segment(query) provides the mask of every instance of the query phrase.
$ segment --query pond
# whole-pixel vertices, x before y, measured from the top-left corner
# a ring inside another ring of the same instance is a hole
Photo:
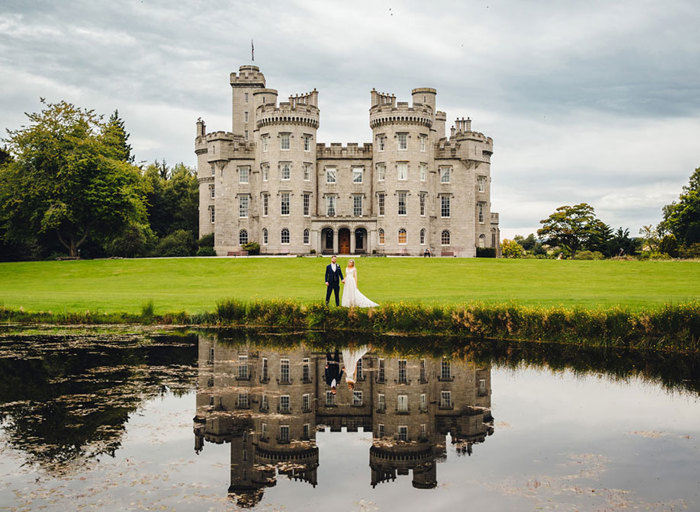
[[[526,510],[700,510],[700,361],[694,356],[579,348],[554,344],[524,344],[398,337],[371,338],[233,331],[80,330],[24,331],[16,329],[0,332],[0,510],[234,510],[247,507],[257,510],[444,510],[469,508],[482,511]],[[353,391],[342,377],[335,394],[325,381],[326,364],[348,358],[348,341],[353,350],[369,345],[360,359]]]

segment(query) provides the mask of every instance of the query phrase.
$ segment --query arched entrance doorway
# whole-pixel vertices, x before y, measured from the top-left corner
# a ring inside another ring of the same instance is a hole
[[[350,254],[350,230],[346,228],[341,228],[338,232],[338,240],[339,254]]]
[[[334,252],[333,245],[333,230],[330,228],[323,228],[321,235],[321,246],[322,244],[321,250],[323,254],[331,254]]]
[[[354,233],[355,237],[355,254],[364,254],[368,251],[367,242],[367,232],[365,228],[357,228]]]

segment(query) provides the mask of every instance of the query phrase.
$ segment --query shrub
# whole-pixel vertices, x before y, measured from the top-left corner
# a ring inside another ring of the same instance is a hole
[[[476,252],[476,256],[478,257],[489,258],[495,258],[496,256],[496,249],[494,248],[488,247],[490,248],[485,248],[477,247]]]
[[[155,244],[157,238],[151,229],[149,225],[132,224],[128,224],[118,236],[112,239],[106,244],[105,249],[106,253],[110,256],[133,257],[141,257],[147,255]]]
[[[503,257],[508,258],[521,258],[525,252],[521,245],[514,241],[508,239],[504,239],[501,245],[502,253]]]
[[[205,235],[200,238],[197,243],[200,248],[205,247],[214,247],[214,233],[210,233],[210,234]]]
[[[248,255],[259,255],[260,253],[260,245],[256,242],[250,242],[244,245],[243,244],[242,249],[248,252]]]
[[[666,234],[662,239],[660,243],[659,250],[662,254],[667,254],[673,258],[677,258],[679,255],[679,247],[676,238],[673,234]]]
[[[216,252],[213,247],[205,246],[199,248],[196,254],[198,256],[217,256]]]
[[[602,253],[598,251],[583,250],[576,253],[573,259],[578,260],[601,260],[605,258]]]
[[[196,242],[191,231],[181,230],[176,231],[162,238],[158,243],[153,253],[154,256],[176,257],[181,256],[191,256],[195,254],[196,248]]]

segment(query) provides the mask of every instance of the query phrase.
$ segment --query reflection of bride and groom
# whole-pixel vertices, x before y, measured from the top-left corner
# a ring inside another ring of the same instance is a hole
[[[329,351],[326,355],[325,376],[326,384],[330,387],[333,394],[336,394],[337,388],[341,380],[344,372],[346,375],[346,382],[350,391],[354,390],[354,386],[357,378],[357,366],[358,362],[370,349],[369,345],[365,345],[355,348],[350,347],[342,350],[343,362],[342,366],[340,362],[340,355],[337,347],[332,355]]]
[[[336,262],[336,256],[332,256],[330,264],[326,267],[325,278],[325,284],[327,288],[326,297],[326,304],[328,304],[332,293],[334,294],[336,306],[342,304],[343,307],[358,307],[365,308],[378,306],[378,304],[370,300],[359,291],[358,286],[358,275],[354,260],[350,259],[344,276],[339,266]],[[340,282],[344,284],[342,297],[342,301],[339,301]]]

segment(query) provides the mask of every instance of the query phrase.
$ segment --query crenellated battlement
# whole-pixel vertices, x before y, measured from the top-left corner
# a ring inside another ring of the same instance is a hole
[[[243,136],[237,135],[230,132],[220,131],[208,133],[195,139],[195,151],[197,154],[208,153],[208,161],[222,160],[236,158],[254,158],[255,147],[255,143],[251,141],[246,141]]]
[[[299,105],[308,105],[318,107],[318,91],[314,88],[312,92],[298,94],[289,96],[289,103],[293,108]]]
[[[346,147],[339,143],[331,143],[329,147],[324,143],[318,143],[316,146],[317,159],[342,158],[367,159],[371,159],[373,154],[373,147],[371,143],[365,143],[361,146],[357,143],[347,143]]]
[[[318,129],[319,124],[320,112],[317,106],[295,101],[291,102],[282,102],[277,106],[273,104],[260,105],[256,110],[257,128],[278,124],[299,124]],[[318,93],[311,92],[303,97],[310,100]]]
[[[388,124],[418,124],[430,128],[433,123],[433,110],[429,105],[417,104],[410,106],[408,102],[395,102],[395,96],[391,95],[392,101],[385,103],[374,103],[370,109],[370,127],[373,128]],[[381,95],[373,90],[372,93],[374,99],[375,94],[386,98],[390,97],[386,95]]]
[[[260,71],[258,66],[250,65],[244,65],[239,67],[239,73],[231,72],[230,77],[230,83],[232,87],[249,87],[254,86],[261,87],[265,87],[266,82],[264,76]]]

